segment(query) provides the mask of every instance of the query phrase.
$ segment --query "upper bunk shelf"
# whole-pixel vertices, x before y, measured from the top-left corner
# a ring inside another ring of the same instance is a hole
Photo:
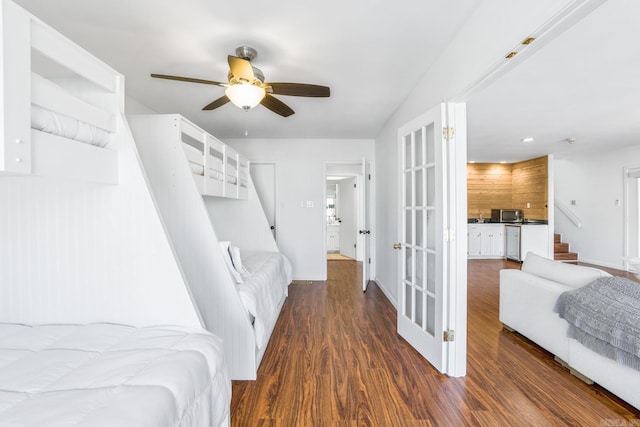
[[[179,147],[184,156],[175,156],[176,161],[172,168],[189,168],[197,189],[201,195],[239,199],[248,199],[249,160],[216,138],[178,114],[166,115],[132,116],[127,119],[137,144],[153,142],[159,146]]]
[[[124,80],[123,76],[29,13],[9,0],[2,0],[0,15],[2,23],[2,41],[0,45],[0,65],[1,69],[0,92],[2,96],[0,111],[0,129],[2,136],[0,143],[0,173],[15,175],[59,176],[74,179],[108,183],[118,183],[118,158],[117,149],[120,138],[127,128],[124,122]]]

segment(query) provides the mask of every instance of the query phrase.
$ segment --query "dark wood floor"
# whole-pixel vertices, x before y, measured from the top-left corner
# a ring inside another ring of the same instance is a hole
[[[475,260],[468,263],[468,375],[464,378],[449,378],[440,374],[418,355],[396,332],[396,311],[373,282],[364,295],[360,289],[356,262],[329,261],[329,281],[290,286],[290,293],[277,324],[255,381],[237,381],[233,383],[232,425],[238,427],[273,426],[573,426],[640,425],[640,413],[597,386],[589,386],[572,376],[546,352],[520,336],[502,329],[498,319],[498,273],[500,268],[519,268],[519,264],[500,260]]]

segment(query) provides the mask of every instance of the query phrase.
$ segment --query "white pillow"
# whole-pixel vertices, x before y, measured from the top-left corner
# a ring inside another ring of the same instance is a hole
[[[252,274],[243,266],[240,253],[240,249],[237,246],[231,245],[229,247],[229,251],[233,265],[235,269],[241,276],[246,277],[250,276]]]
[[[220,241],[219,243],[228,269],[232,276],[236,284],[244,283],[242,277],[234,267],[229,249],[230,245],[230,241]]]

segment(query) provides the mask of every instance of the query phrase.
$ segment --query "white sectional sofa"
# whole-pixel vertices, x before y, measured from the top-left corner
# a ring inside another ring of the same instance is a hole
[[[584,376],[615,394],[640,410],[640,371],[620,364],[585,347],[577,341],[566,336],[570,324],[560,317],[554,310],[558,298],[563,292],[584,286],[601,277],[611,276],[607,272],[594,268],[561,263],[528,252],[521,270],[513,269],[505,269],[500,271],[500,304],[499,311],[500,321],[508,328],[516,331],[555,355],[558,359],[580,377]]]

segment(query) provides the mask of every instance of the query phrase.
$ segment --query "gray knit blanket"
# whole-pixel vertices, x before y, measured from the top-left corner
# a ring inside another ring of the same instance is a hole
[[[621,277],[602,277],[584,287],[562,293],[555,306],[555,310],[560,316],[568,321],[570,325],[568,334],[570,338],[574,338],[588,348],[621,364],[640,370],[640,283]]]

